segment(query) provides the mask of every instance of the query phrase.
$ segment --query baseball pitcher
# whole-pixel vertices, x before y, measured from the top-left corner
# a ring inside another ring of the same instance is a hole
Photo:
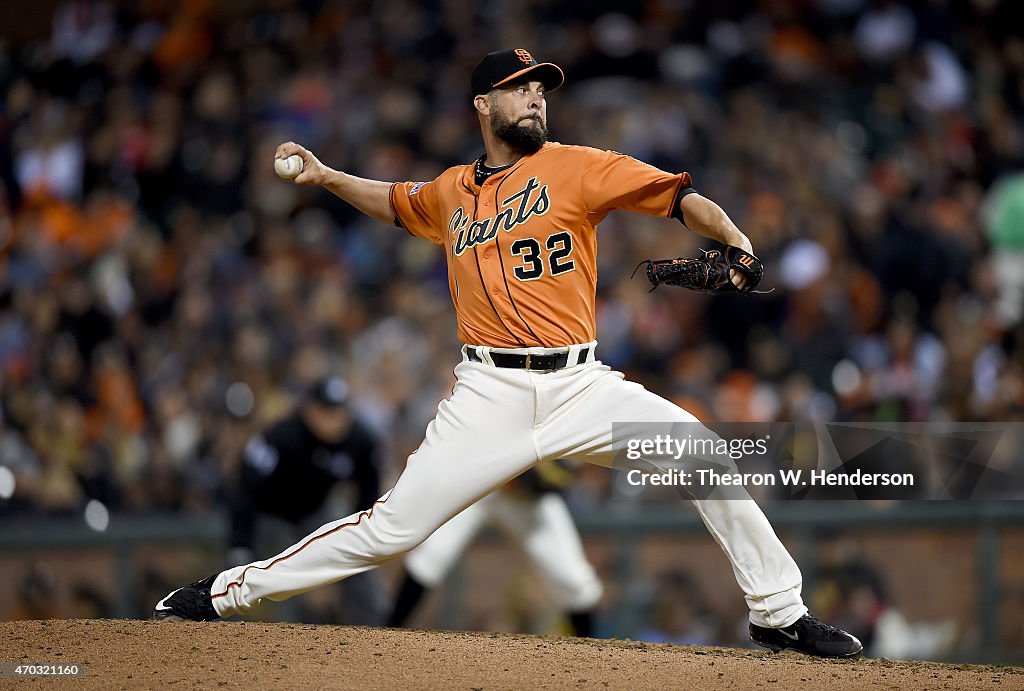
[[[563,84],[563,71],[520,48],[489,53],[471,74],[472,102],[481,127],[485,154],[469,164],[449,168],[432,181],[390,183],[359,178],[323,165],[312,152],[291,141],[278,146],[276,158],[301,157],[294,183],[321,186],[368,215],[440,246],[446,255],[449,281],[462,346],[453,395],[443,403],[396,483],[371,508],[327,524],[276,556],[225,570],[172,592],[155,605],[154,618],[206,620],[247,612],[262,599],[280,600],[366,571],[411,550],[453,516],[542,460],[564,458],[611,466],[618,450],[613,441],[612,423],[629,421],[651,436],[674,424],[700,428],[695,416],[610,369],[597,358],[595,313],[597,226],[610,211],[620,209],[677,219],[690,229],[727,247],[693,263],[677,262],[685,272],[678,278],[663,265],[648,265],[651,279],[712,290],[754,288],[762,270],[750,243],[719,206],[694,191],[689,173],[671,174],[619,153],[547,141],[547,95]],[[801,573],[754,500],[723,499],[717,490],[693,503],[728,558],[748,606],[752,641],[774,650],[788,648],[823,657],[857,657],[863,647],[854,636],[814,619],[801,599]],[[677,459],[650,453],[641,465],[648,472],[669,472]]]

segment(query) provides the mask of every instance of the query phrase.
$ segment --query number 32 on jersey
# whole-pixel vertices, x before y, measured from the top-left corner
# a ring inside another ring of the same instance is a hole
[[[570,233],[563,231],[548,236],[543,244],[535,238],[523,238],[511,243],[511,253],[522,258],[523,263],[513,269],[515,277],[523,282],[541,278],[547,269],[553,277],[575,269],[575,261],[569,258],[573,250],[572,237]]]

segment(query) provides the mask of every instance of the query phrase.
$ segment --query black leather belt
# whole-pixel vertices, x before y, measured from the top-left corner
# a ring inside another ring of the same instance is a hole
[[[496,367],[523,369],[533,371],[551,371],[565,368],[568,361],[569,353],[543,354],[523,354],[499,353],[491,351],[490,357]],[[467,354],[470,360],[476,362],[483,362],[475,347],[467,347]],[[590,353],[590,346],[580,349],[577,364],[585,363]]]

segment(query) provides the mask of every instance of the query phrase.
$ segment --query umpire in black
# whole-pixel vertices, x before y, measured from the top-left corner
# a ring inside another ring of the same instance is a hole
[[[380,497],[379,443],[368,429],[354,417],[349,407],[347,382],[340,377],[329,377],[318,382],[304,397],[293,413],[249,440],[242,454],[237,483],[230,495],[231,519],[230,544],[227,559],[231,566],[251,561],[255,552],[279,551],[323,524],[340,517],[329,513],[333,489],[340,483],[347,485],[350,497],[348,514],[368,508]],[[369,572],[338,583],[340,613],[304,611],[287,603],[278,603],[280,618],[315,623],[341,623],[380,626],[384,618],[383,591],[374,572]]]

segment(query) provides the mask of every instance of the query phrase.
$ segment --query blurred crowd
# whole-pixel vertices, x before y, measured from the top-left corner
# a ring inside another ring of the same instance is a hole
[[[708,420],[1014,420],[1024,411],[1024,49],[1010,2],[991,0],[769,0],[762,2],[511,0],[478,4],[470,0],[213,2],[209,0],[75,1],[57,3],[49,34],[0,46],[0,514],[77,512],[91,499],[120,511],[217,509],[247,436],[290,409],[298,392],[328,372],[348,377],[354,407],[388,444],[392,480],[451,384],[459,356],[442,252],[363,216],[327,193],[282,182],[272,173],[273,150],[282,140],[300,141],[331,166],[381,180],[426,180],[483,152],[467,86],[469,73],[484,53],[520,45],[566,69],[567,84],[548,98],[552,139],[622,151],[670,171],[689,170],[699,191],[720,203],[750,238],[766,266],[765,295],[707,297],[664,288],[653,293],[629,272],[643,258],[694,255],[703,240],[666,220],[614,213],[599,231],[599,354],[601,359]]]

